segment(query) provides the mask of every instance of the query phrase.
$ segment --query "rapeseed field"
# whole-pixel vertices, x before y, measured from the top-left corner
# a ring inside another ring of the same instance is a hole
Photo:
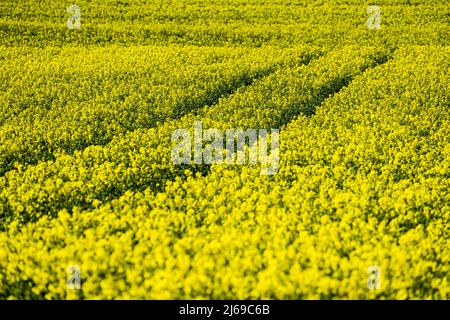
[[[447,0],[379,0],[370,2],[358,0],[153,0],[83,0],[63,1],[0,0],[0,299],[450,299],[450,6]]]

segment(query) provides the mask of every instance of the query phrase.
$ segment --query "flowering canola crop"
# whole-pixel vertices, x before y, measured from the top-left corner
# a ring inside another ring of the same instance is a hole
[[[66,25],[68,3],[6,0],[0,4],[0,299],[450,299],[450,28],[447,20],[450,10],[446,1],[379,1],[382,12],[381,29],[372,31],[365,25],[367,4],[357,1],[282,1],[206,0],[202,6],[196,1],[77,1],[81,11],[81,30],[70,30]],[[261,176],[259,165],[194,164],[178,165],[171,161],[172,131],[182,128],[192,131],[194,122],[201,121],[204,128],[280,129],[279,173]],[[80,271],[81,286],[74,290],[66,285],[71,265]],[[376,288],[370,287],[370,268],[378,269]]]

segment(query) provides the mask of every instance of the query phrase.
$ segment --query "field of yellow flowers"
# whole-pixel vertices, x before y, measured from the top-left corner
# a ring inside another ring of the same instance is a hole
[[[203,0],[88,0],[60,1],[2,0],[0,4],[0,299],[450,299],[450,7],[447,0],[380,0],[375,3],[357,0]],[[280,129],[279,171],[272,175],[262,175],[258,164],[175,164],[172,159],[172,133],[182,127],[192,131],[194,121],[201,121],[204,128]]]

